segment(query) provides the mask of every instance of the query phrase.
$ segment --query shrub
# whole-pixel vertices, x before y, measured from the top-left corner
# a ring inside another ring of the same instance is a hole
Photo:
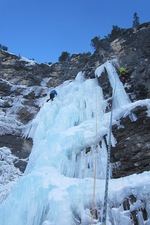
[[[0,50],[8,51],[8,47],[4,46],[0,44]]]
[[[91,40],[91,46],[96,50],[97,50],[100,44],[100,37],[97,36],[95,37]]]
[[[69,53],[65,51],[66,52],[62,52],[61,56],[59,58],[59,62],[63,62],[68,61],[70,57],[70,53]]]

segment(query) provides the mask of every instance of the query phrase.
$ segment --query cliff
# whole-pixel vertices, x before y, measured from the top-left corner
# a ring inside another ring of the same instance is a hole
[[[140,25],[136,30],[132,28],[124,30],[122,34],[116,38],[106,38],[102,40],[100,45],[93,55],[88,54],[73,54],[68,61],[55,63],[51,65],[45,64],[38,64],[31,60],[26,59],[4,51],[0,51],[0,89],[1,97],[0,101],[1,115],[1,124],[0,147],[6,146],[10,148],[13,154],[19,157],[15,165],[23,172],[26,166],[27,161],[23,161],[29,156],[32,146],[32,140],[23,138],[22,131],[25,127],[36,115],[41,107],[49,96],[49,89],[61,85],[64,81],[74,79],[79,71],[83,71],[86,78],[92,79],[95,75],[95,69],[108,60],[114,60],[114,65],[116,69],[120,66],[126,67],[130,80],[125,88],[132,102],[142,99],[148,99],[150,96],[150,52],[150,23],[145,23]],[[137,116],[137,120],[133,122],[127,117],[121,119],[120,124],[122,125],[120,130],[117,126],[113,126],[113,133],[117,141],[116,147],[112,149],[111,161],[113,168],[113,177],[120,177],[129,175],[135,173],[140,173],[150,169],[150,159],[149,155],[150,145],[150,140],[148,136],[150,125],[150,120],[146,113],[145,107],[138,107],[133,111]],[[100,86],[103,88],[104,96],[107,100],[111,95],[112,91],[108,80],[105,73],[99,79]],[[14,115],[16,119],[14,120]]]

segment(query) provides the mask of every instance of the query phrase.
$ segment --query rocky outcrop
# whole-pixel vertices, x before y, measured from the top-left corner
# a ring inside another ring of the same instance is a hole
[[[16,160],[14,161],[14,165],[18,168],[19,168],[21,172],[24,172],[25,169],[28,161],[28,156],[30,155],[31,151],[32,143],[32,139],[29,138],[25,139],[21,137],[23,136],[15,135],[6,134],[1,136],[0,137],[0,148],[6,146],[11,150],[12,154],[16,156]]]
[[[131,79],[132,87],[132,88],[136,94],[136,99],[140,99],[149,98],[150,96],[150,63],[149,65],[150,57],[150,39],[148,38],[150,35],[150,23],[146,23],[141,25],[135,29],[130,29],[124,30],[124,34],[114,41],[121,46],[119,50],[114,49],[114,53],[115,55],[119,55],[119,65],[124,67],[126,68]]]
[[[47,64],[38,64],[32,60],[29,60],[9,53],[4,51],[0,51],[0,78],[8,81],[16,85],[25,85],[29,86],[40,85],[40,84],[43,79],[48,77],[49,79],[51,69],[49,65]]]

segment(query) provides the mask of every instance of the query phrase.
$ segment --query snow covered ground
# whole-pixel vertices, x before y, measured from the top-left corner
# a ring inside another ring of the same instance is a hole
[[[110,112],[106,112],[107,102],[103,95],[103,91],[97,82],[97,78],[85,80],[84,75],[81,71],[74,80],[67,81],[56,88],[58,94],[54,101],[45,103],[41,108],[38,114],[25,131],[24,136],[28,136],[33,138],[33,147],[25,173],[19,178],[20,174],[15,175],[15,180],[18,178],[14,185],[9,182],[4,185],[6,188],[9,184],[12,191],[5,192],[5,188],[1,189],[0,199],[2,203],[0,206],[0,225],[62,225],[72,225],[83,224],[81,225],[95,224],[100,225],[101,221],[104,197],[107,157],[107,149],[103,138],[104,134],[108,136],[110,125]],[[135,174],[121,179],[109,179],[107,224],[123,225],[129,225],[133,223],[130,217],[130,212],[135,210],[135,208],[139,210],[137,216],[139,224],[150,224],[150,172],[145,172],[139,175]],[[112,123],[117,125],[120,118],[131,114],[131,110],[139,105],[146,106],[148,116],[150,116],[150,100],[143,100],[132,103],[125,91],[111,62],[106,62],[105,64],[97,68],[95,72],[96,77],[101,75],[105,67],[107,70],[110,82],[113,89],[113,95],[114,99],[113,106],[113,114]],[[133,206],[128,210],[124,210],[122,206],[122,201],[131,195],[136,196],[137,200]],[[144,206],[146,208],[148,217],[146,221],[144,221],[141,210]],[[92,218],[91,211],[93,207],[98,213],[98,217]],[[112,133],[111,138],[112,146],[115,146],[117,141]],[[93,178],[96,173],[96,179]],[[134,116],[130,117],[135,120]]]

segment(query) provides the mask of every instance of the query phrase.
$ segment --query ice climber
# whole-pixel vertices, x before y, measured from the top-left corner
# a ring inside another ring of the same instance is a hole
[[[53,101],[53,100],[56,96],[57,95],[57,91],[56,90],[52,90],[50,93],[50,97],[47,101],[48,103],[49,100]]]
[[[128,77],[129,79],[128,74],[125,68],[123,67],[121,67],[119,68],[120,78],[123,84],[128,81]]]

